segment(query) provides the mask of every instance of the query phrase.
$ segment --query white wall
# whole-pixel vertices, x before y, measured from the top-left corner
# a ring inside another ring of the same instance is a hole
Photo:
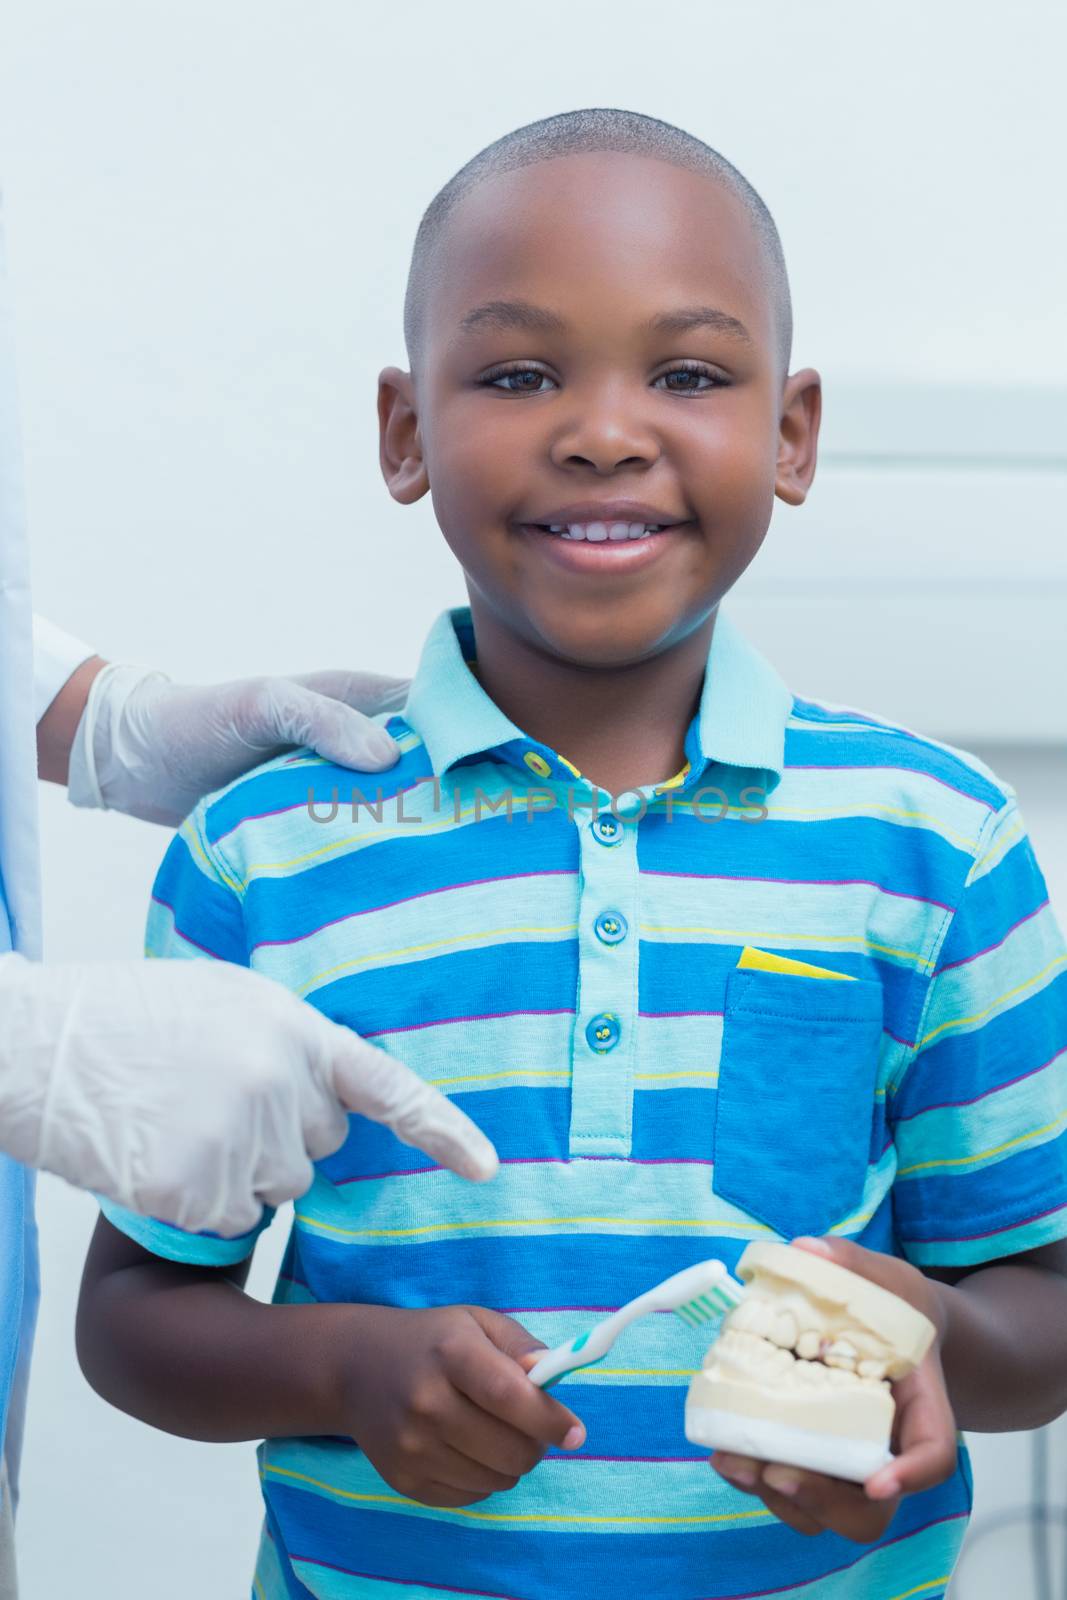
[[[884,579],[860,570],[858,592],[822,614],[794,553],[833,551],[840,589],[853,518],[873,559],[889,553],[914,600],[986,575],[978,610],[986,660],[1005,639],[1034,689],[1061,674],[1063,440],[1049,420],[1065,378],[1062,64],[1067,15],[1053,3],[856,6],[849,0],[689,0],[451,4],[409,2],[394,12],[345,0],[32,2],[5,10],[0,48],[0,173],[6,190],[37,592],[40,607],[117,658],[143,659],[195,678],[348,662],[407,672],[429,620],[464,591],[426,503],[404,511],[388,500],[377,470],[374,381],[380,366],[403,359],[400,318],[405,263],[420,212],[438,186],[480,146],[524,121],[580,105],[621,105],[677,121],[724,151],[760,187],[782,228],[797,304],[796,363],[819,365],[828,386],[827,460],[810,505],[779,520],[739,609],[801,688],[861,702],[959,738],[1056,735],[1054,695],[1031,726],[1017,694],[975,715],[983,697],[947,694],[967,680],[941,634],[888,603]],[[87,1600],[229,1596],[246,1591],[257,1516],[247,1451],[180,1444],[126,1421],[90,1395],[72,1365],[71,1314],[91,1206],[56,1183],[42,1185],[45,1293],[26,1470],[21,1551],[29,1600],[76,1592]],[[162,834],[139,823],[74,813],[52,793],[43,805],[48,947],[51,958],[135,953]],[[939,482],[907,456],[872,464],[864,437],[884,442],[889,393],[925,439],[920,409],[933,403],[944,440],[975,397],[1040,446],[1041,466],[962,464],[941,460]],[[1015,750],[1001,764],[1018,782],[1060,906],[1067,911],[1067,865],[1058,759]],[[992,1504],[1020,1492],[1016,1445],[981,1449],[982,1493]],[[906,688],[900,664],[921,639],[929,697]],[[937,560],[936,494],[960,564]],[[864,390],[877,395],[867,436],[853,428]],[[1044,597],[1041,629],[1025,620],[1037,577]],[[1000,546],[1012,556],[1019,584],[1004,583]]]

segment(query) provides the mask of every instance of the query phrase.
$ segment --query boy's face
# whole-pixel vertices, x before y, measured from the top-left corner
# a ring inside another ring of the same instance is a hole
[[[775,495],[800,504],[813,474],[819,410],[818,377],[811,372],[783,376],[774,301],[758,237],[741,203],[725,187],[700,175],[643,157],[607,152],[564,157],[489,179],[461,201],[446,224],[424,310],[424,341],[415,377],[387,368],[379,386],[383,470],[394,498],[410,503],[430,491],[439,526],[467,574],[473,617],[577,666],[605,667],[636,663],[669,648],[701,625],[751,561],[766,532]],[[550,524],[670,524],[640,539],[573,540],[546,530]],[[656,328],[654,320],[695,310],[710,308],[710,320]]]

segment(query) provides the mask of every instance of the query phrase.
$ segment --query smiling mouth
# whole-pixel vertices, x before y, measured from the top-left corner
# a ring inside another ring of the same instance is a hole
[[[611,522],[591,521],[592,522],[548,525],[538,524],[522,524],[524,528],[572,542],[605,543],[619,544],[648,539],[656,535],[686,526],[686,522],[663,525],[618,521]]]

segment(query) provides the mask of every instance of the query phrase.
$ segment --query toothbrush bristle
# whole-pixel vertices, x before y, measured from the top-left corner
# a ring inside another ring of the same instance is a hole
[[[712,1320],[718,1320],[734,1309],[739,1302],[739,1297],[725,1288],[714,1286],[706,1293],[700,1294],[682,1305],[675,1308],[675,1314],[690,1326],[695,1327]]]

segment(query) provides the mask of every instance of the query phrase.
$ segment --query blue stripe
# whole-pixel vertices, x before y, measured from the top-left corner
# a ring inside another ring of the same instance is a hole
[[[521,810],[510,824],[504,814],[487,814],[461,831],[423,832],[417,823],[397,825],[410,828],[411,837],[374,839],[357,853],[310,865],[302,873],[289,877],[255,877],[245,895],[245,912],[253,942],[273,937],[284,927],[286,939],[298,939],[340,918],[357,914],[474,881],[514,878],[529,873],[577,873],[578,859],[574,833],[563,812],[543,817],[536,829],[527,827]],[[322,824],[322,844],[344,837],[346,828],[355,833],[373,832],[374,822],[365,818],[354,828],[341,817],[336,824]],[[467,835],[469,827],[477,831],[476,845]]]
[[[239,900],[232,890],[210,880],[193,859],[188,842],[178,833],[171,842],[157,875],[153,890],[154,899],[172,911],[176,931],[208,953],[235,964],[246,965],[248,960],[244,927]]]
[[[619,1305],[643,1292],[651,1284],[704,1258],[719,1257],[732,1272],[748,1240],[731,1236],[605,1236],[570,1234],[517,1235],[501,1240],[443,1238],[434,1242],[406,1243],[401,1251],[337,1241],[305,1229],[297,1231],[292,1256],[287,1256],[282,1271],[323,1302],[344,1300],[415,1307],[443,1304],[441,1282],[447,1282],[447,1303],[485,1305],[492,1309]],[[899,1254],[888,1195],[876,1214],[855,1237],[857,1244],[888,1254]]]
[[[388,799],[430,774],[430,765],[424,748],[419,746],[403,754],[394,767],[382,771],[362,772],[312,758],[306,753],[297,765],[292,755],[280,757],[239,780],[208,802],[204,809],[206,838],[212,846],[222,840],[224,850],[233,830],[251,819],[270,817],[289,811],[306,813],[310,791],[315,808],[325,814],[336,792],[343,814],[350,812],[354,790],[372,801],[379,791]]]
[[[909,1242],[924,1242],[964,1240],[1015,1227],[1067,1203],[1067,1133],[973,1171],[941,1175],[936,1171],[923,1173],[920,1179],[902,1179],[896,1186],[897,1219],[902,1238]]]
[[[992,870],[979,876],[969,887],[965,902],[949,928],[938,961],[939,969],[965,961],[999,944],[1011,927],[1032,916],[1048,899],[1047,887],[1028,840],[1023,837],[1014,844]],[[1005,905],[1012,907],[1012,922],[1005,926]]]
[[[521,1009],[527,1012],[554,1011],[574,1012],[577,993],[577,952],[573,939],[549,942],[505,944],[433,957],[369,971],[331,981],[314,990],[314,1005],[328,1016],[370,1034],[402,1029],[416,1019],[420,1027],[466,1016],[506,1015],[521,995]],[[520,964],[523,975],[521,991],[517,992],[512,981]]]
[[[406,1243],[402,1250],[339,1242],[303,1229],[299,1247],[300,1276],[318,1300],[429,1306],[442,1303],[442,1284],[447,1284],[446,1303],[538,1307],[622,1304],[664,1277],[713,1255],[721,1258],[732,1271],[747,1240],[704,1235],[685,1236],[604,1236],[552,1233],[495,1240],[441,1238],[432,1242]]]
[[[949,752],[915,738],[881,730],[872,726],[861,732],[842,733],[819,727],[810,730],[790,728],[786,732],[785,757],[786,767],[810,765],[858,770],[868,767],[887,767],[938,780],[992,810],[999,810],[1005,803],[1005,794],[974,769]]]
[[[837,778],[829,783],[824,805],[847,812],[844,816],[798,821],[776,818],[775,805],[790,806],[788,791],[769,797],[767,820],[753,823],[727,817],[721,822],[700,822],[678,807],[668,823],[666,813],[649,816],[638,835],[639,866],[645,871],[765,878],[806,883],[852,879],[872,882],[895,894],[954,906],[974,856],[924,827],[910,829],[880,817],[847,816],[848,797]]]
[[[570,1103],[570,1088],[529,1088],[509,1087],[476,1094],[452,1094],[452,1100],[474,1118],[495,1145],[502,1159],[558,1159],[566,1150]],[[367,1174],[420,1172],[432,1169],[436,1164],[414,1148],[404,1145],[386,1128],[357,1117],[351,1119],[348,1138],[338,1151],[318,1164],[318,1170],[334,1184]]]

